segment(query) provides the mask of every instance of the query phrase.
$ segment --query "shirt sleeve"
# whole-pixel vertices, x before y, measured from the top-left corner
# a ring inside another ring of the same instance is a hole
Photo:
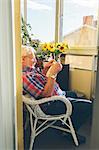
[[[34,75],[30,74],[26,74],[22,76],[23,80],[23,89],[24,93],[28,94],[32,96],[37,99],[37,98],[41,97],[42,93],[43,90],[46,83],[46,81],[42,75],[40,74],[36,74]]]

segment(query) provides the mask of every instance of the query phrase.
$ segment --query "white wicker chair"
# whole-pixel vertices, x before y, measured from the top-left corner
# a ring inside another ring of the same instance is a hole
[[[75,145],[78,146],[78,142],[76,134],[72,124],[71,118],[70,118],[72,111],[72,106],[70,102],[66,97],[62,96],[54,96],[47,98],[43,98],[39,100],[35,100],[34,98],[30,98],[23,96],[23,101],[25,104],[29,112],[30,118],[31,132],[30,149],[31,150],[32,150],[33,145],[35,137],[41,133],[41,132],[50,127],[64,131],[71,133],[72,136],[74,141]],[[65,114],[57,115],[46,115],[40,108],[39,104],[41,104],[52,101],[58,101],[56,100],[62,101],[66,106],[66,112]],[[58,126],[54,125],[59,119],[62,123],[62,124],[66,125],[66,128],[65,128]],[[68,119],[68,124],[67,122]]]

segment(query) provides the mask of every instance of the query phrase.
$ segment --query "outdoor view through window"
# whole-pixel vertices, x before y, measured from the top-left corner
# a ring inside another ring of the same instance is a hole
[[[89,47],[90,46],[96,46],[97,38],[96,30],[97,22],[98,4],[98,0],[68,0],[64,0],[63,23],[63,40],[67,40],[69,42],[70,46],[81,46],[81,47],[85,46]]]
[[[55,36],[55,11],[56,5],[55,7],[56,1],[57,0],[27,0],[27,23],[29,23],[31,25],[32,29],[32,33],[34,34],[34,38],[38,39],[42,42],[49,42],[54,40]],[[63,15],[63,36],[65,36],[70,33],[73,32],[73,33],[87,23],[90,25],[95,27],[97,18],[98,0],[90,0],[90,3],[89,0],[64,0]],[[20,10],[23,10],[23,0],[21,0],[22,4],[22,9]],[[90,17],[85,17],[88,16]],[[86,22],[87,21],[89,22]]]

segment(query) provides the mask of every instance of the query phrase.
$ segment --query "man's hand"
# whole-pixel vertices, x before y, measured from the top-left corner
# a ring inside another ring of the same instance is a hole
[[[51,59],[53,60],[51,60],[48,62],[46,62],[45,66],[44,64],[44,69],[48,69],[52,66],[55,61],[56,60]]]
[[[54,60],[55,61],[50,61],[49,65],[47,65],[51,67],[49,68],[46,75],[48,78],[47,82],[42,93],[42,97],[48,97],[53,95],[54,89],[54,84],[56,83],[55,78],[58,72],[62,70],[62,65]]]
[[[53,63],[51,67],[49,69],[46,75],[48,77],[55,75],[56,76],[62,69],[62,65],[60,63],[56,62],[54,63]]]
[[[42,73],[46,75],[46,74],[51,66],[52,66],[55,61],[56,60],[52,60],[48,62],[47,61],[44,65],[44,69],[43,67]]]

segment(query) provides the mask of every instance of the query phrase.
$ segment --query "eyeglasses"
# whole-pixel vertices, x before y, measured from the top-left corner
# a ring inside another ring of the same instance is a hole
[[[29,55],[21,57],[24,59],[25,58],[33,59],[33,56],[32,55]]]

